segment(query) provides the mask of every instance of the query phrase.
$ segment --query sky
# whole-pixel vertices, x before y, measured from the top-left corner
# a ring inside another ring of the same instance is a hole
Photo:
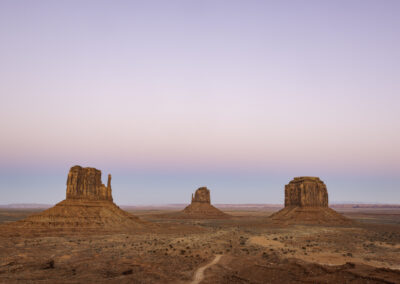
[[[95,167],[103,171],[103,183],[111,172],[114,200],[119,204],[147,204],[188,203],[193,192],[200,186],[208,186],[213,203],[284,203],[284,186],[295,176],[318,176],[326,183],[331,202],[400,203],[400,1],[380,0],[306,1],[166,0],[154,1],[35,1],[1,0],[0,9],[0,204],[19,203],[55,203],[65,198],[66,181],[69,168],[75,165]]]

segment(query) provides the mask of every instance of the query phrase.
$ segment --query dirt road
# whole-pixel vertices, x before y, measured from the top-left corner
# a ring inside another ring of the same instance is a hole
[[[216,256],[213,261],[202,267],[201,267],[195,272],[193,280],[191,283],[192,284],[198,284],[203,280],[204,276],[204,271],[210,267],[218,263],[222,255],[216,255]]]

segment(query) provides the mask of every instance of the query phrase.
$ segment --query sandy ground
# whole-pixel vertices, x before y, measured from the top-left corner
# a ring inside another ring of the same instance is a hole
[[[191,284],[199,284],[204,278],[204,271],[210,267],[218,263],[222,256],[223,255],[216,255],[214,259],[209,263],[197,269],[194,274],[193,281],[192,280]]]
[[[137,230],[120,232],[88,231],[49,231],[15,230],[0,225],[0,283],[193,283],[197,278],[202,283],[383,283],[400,283],[400,210],[371,210],[363,208],[354,210],[346,209],[345,214],[357,222],[349,226],[280,226],[269,222],[268,217],[274,210],[225,210],[235,218],[224,220],[176,220],[157,217],[166,211],[157,210],[132,212],[142,219],[158,225],[148,230]],[[22,218],[32,212],[28,210],[0,210],[0,223]]]

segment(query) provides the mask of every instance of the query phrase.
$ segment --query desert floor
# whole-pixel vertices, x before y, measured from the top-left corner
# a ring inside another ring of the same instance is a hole
[[[38,210],[0,209],[0,253],[0,283],[183,283],[400,283],[400,208],[344,208],[337,210],[356,222],[351,226],[322,226],[300,225],[284,226],[271,223],[267,217],[277,209],[258,210],[246,209],[236,210],[224,208],[224,212],[232,215],[232,219],[220,220],[203,220],[169,219],[163,215],[171,210],[153,210],[136,210],[130,212],[149,222],[148,228],[139,230],[114,232],[77,230],[16,230],[4,224],[21,219]]]

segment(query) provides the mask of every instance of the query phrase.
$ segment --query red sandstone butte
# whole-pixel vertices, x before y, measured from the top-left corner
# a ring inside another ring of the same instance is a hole
[[[68,176],[67,183],[66,198],[69,199],[94,200],[104,200],[113,201],[111,190],[111,174],[108,175],[108,180],[107,187],[102,183],[101,178],[101,171],[94,168],[86,167],[88,168],[83,168],[79,166],[75,166],[70,169]]]
[[[224,213],[218,209],[211,205],[210,190],[206,187],[201,187],[196,190],[194,197],[192,193],[191,204],[186,207],[181,213],[181,217],[185,218],[202,219],[214,219],[229,218],[229,215]]]
[[[101,181],[101,171],[94,168],[84,168],[79,166],[75,166],[70,169],[67,180],[66,199],[60,202],[53,207],[46,210],[40,213],[34,214],[23,220],[10,224],[20,227],[49,229],[49,228],[72,229],[99,229],[114,230],[136,228],[142,227],[144,222],[131,214],[119,208],[113,201],[111,190],[111,175],[108,175],[108,182],[106,187]]]
[[[285,208],[277,212],[270,216],[272,220],[278,223],[289,224],[344,224],[351,223],[351,221],[335,211],[328,207],[328,194],[326,186],[318,177],[296,177],[285,186]]]

